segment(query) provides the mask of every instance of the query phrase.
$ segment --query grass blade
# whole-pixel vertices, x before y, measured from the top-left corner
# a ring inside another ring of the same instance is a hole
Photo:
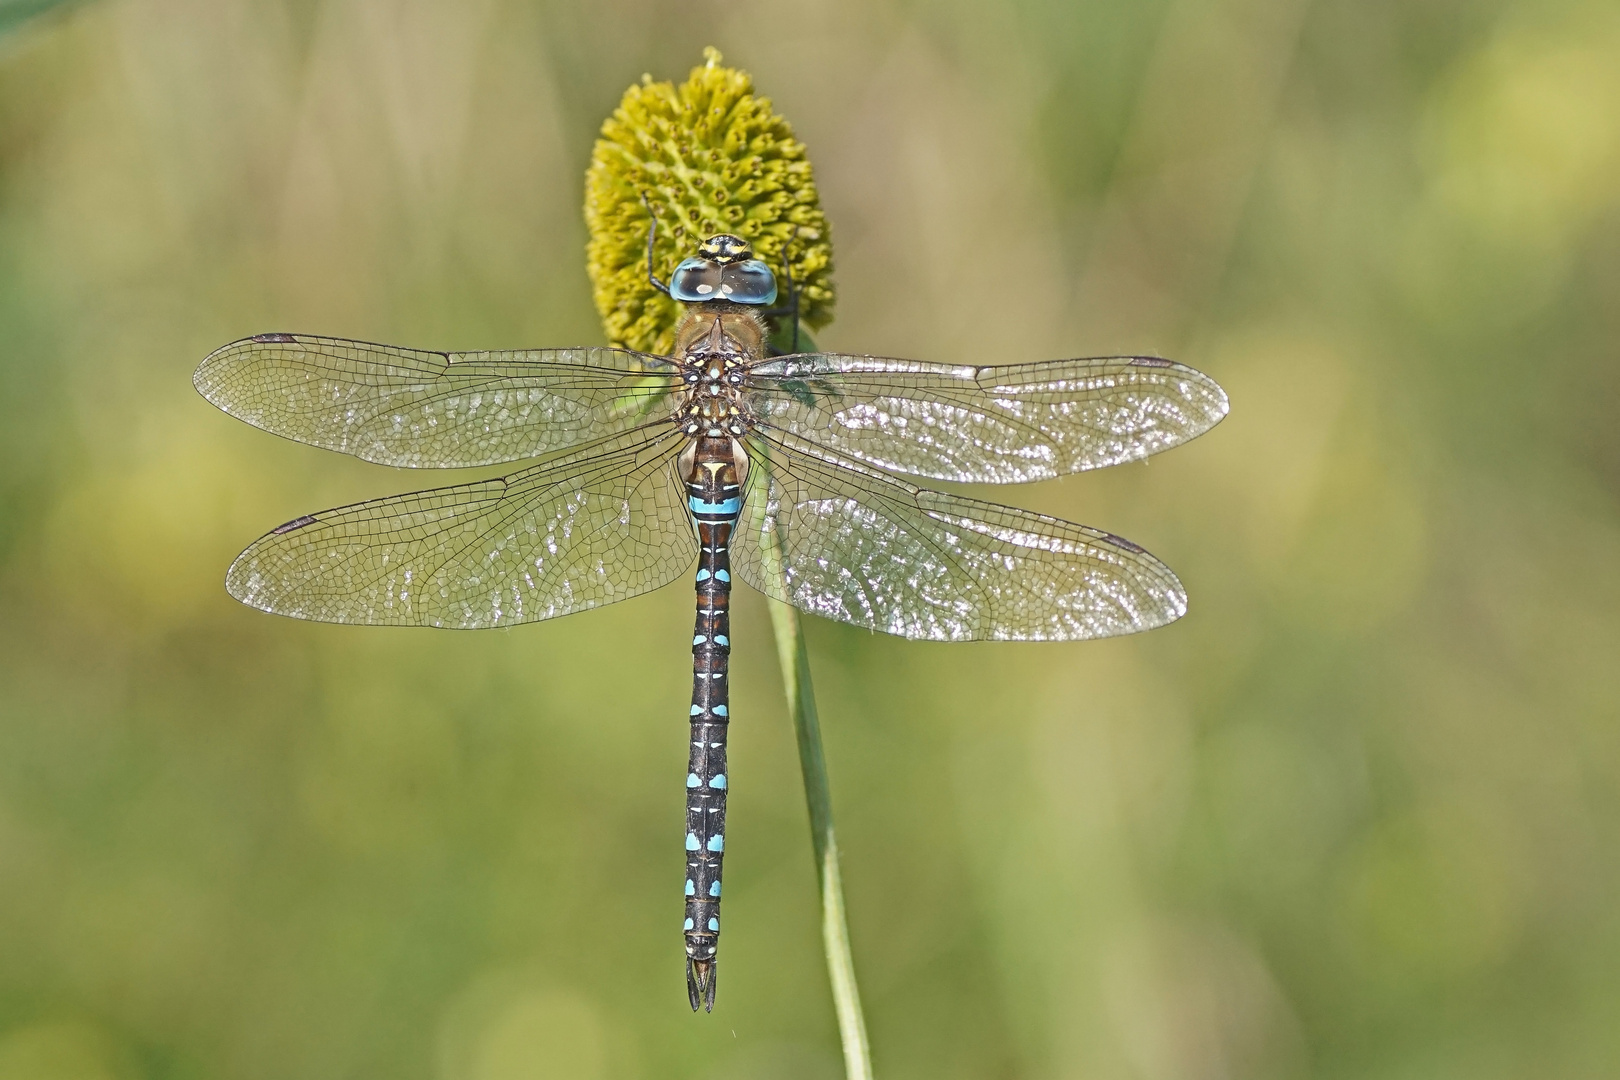
[[[848,1080],[871,1080],[873,1075],[868,1040],[855,975],[843,897],[839,859],[832,813],[827,771],[809,667],[809,662],[798,611],[783,602],[768,600],[789,709],[794,725],[804,781],[821,902],[823,943]]]

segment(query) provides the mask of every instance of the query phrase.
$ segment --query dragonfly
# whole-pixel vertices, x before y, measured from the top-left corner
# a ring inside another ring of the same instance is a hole
[[[992,366],[934,363],[834,352],[776,354],[767,341],[778,290],[775,274],[741,237],[709,237],[662,282],[649,266],[649,281],[683,305],[671,356],[604,346],[507,351],[428,351],[293,333],[265,333],[221,347],[199,365],[193,381],[206,400],[258,429],[379,464],[410,468],[461,468],[527,462],[498,477],[392,496],[299,516],[255,540],[228,568],[226,589],[245,605],[284,616],[334,623],[475,629],[534,622],[617,602],[666,585],[697,567],[685,829],[684,933],[688,997],[693,1010],[714,1008],[727,799],[729,608],[734,579],[807,613],[912,640],[1074,641],[1147,631],[1183,616],[1188,598],[1175,573],[1139,545],[1106,531],[909,482],[902,475],[949,482],[1020,483],[1139,460],[1200,435],[1227,415],[1228,397],[1214,381],[1190,367],[1153,356],[1118,356]]]

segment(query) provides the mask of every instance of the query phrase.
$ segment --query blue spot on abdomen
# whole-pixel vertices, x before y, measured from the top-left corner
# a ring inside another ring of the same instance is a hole
[[[729,498],[719,502],[709,502],[694,496],[689,498],[689,505],[694,514],[709,516],[717,515],[734,516],[740,511],[741,501],[738,497]]]

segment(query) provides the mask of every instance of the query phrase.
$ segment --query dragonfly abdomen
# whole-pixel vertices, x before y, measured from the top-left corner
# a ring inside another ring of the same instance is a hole
[[[729,720],[728,691],[730,565],[729,544],[741,507],[741,492],[730,438],[698,438],[685,481],[689,508],[697,529],[701,550],[696,579],[697,612],[693,642],[694,670],[686,815],[685,933],[689,997],[692,1008],[712,1008],[715,993],[716,963],[728,779],[726,772],[726,737]]]

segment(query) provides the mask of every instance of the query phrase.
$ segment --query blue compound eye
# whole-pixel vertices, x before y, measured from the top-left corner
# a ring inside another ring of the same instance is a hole
[[[724,298],[739,303],[755,305],[769,305],[776,300],[778,291],[773,272],[763,261],[750,259],[742,262],[724,266],[721,271],[721,292],[725,294]]]
[[[670,295],[675,300],[694,303],[719,300],[752,305],[768,305],[776,301],[777,291],[774,275],[764,262],[752,259],[725,265],[702,257],[684,259],[677,267],[669,283]]]
[[[722,266],[710,260],[699,257],[691,257],[682,261],[671,276],[669,287],[671,298],[685,302],[704,302],[723,298],[720,291]]]

